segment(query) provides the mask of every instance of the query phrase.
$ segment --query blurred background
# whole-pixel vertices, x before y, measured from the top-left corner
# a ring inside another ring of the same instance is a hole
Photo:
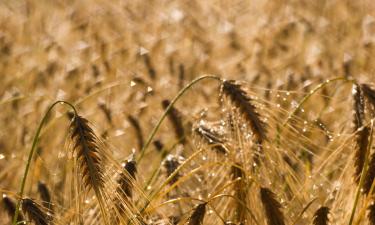
[[[74,103],[83,115],[90,119],[102,138],[111,145],[115,159],[122,159],[140,148],[134,126],[128,116],[133,116],[138,119],[144,135],[148,134],[163,111],[161,101],[175,96],[179,90],[196,77],[206,74],[212,74],[227,79],[234,79],[245,83],[253,94],[267,101],[277,102],[278,97],[286,99],[272,106],[289,110],[314,86],[330,78],[341,76],[354,78],[361,82],[370,82],[374,81],[375,33],[375,3],[370,0],[268,0],[247,1],[243,0],[183,0],[179,1],[161,0],[144,1],[140,0],[53,0],[0,0],[0,188],[16,191],[23,171],[23,167],[35,130],[47,107],[56,100],[64,100]],[[58,107],[42,135],[38,149],[39,159],[32,180],[53,180],[54,173],[63,162],[48,161],[50,153],[59,158],[65,157],[68,117],[64,116],[66,108]],[[205,115],[207,110],[217,107],[218,85],[211,81],[205,81],[190,92],[177,104],[188,124],[201,117],[219,118],[218,114]],[[334,119],[339,115],[341,121],[345,121],[352,111],[344,109],[348,96],[338,95],[336,110],[326,109],[326,123],[330,129],[340,132],[345,129]],[[311,109],[306,119],[311,120],[322,117],[321,110],[327,106],[324,101],[336,91],[334,86],[323,93],[319,98],[306,107]],[[158,137],[167,142],[171,139],[170,125],[164,125]],[[280,97],[277,91],[291,91],[286,94]]]

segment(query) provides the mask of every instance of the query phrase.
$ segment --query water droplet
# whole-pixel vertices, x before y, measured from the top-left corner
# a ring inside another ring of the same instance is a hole
[[[143,47],[140,47],[139,49],[139,53],[140,55],[144,55],[149,53],[149,51]]]
[[[184,18],[184,14],[181,10],[177,9],[173,9],[170,14],[170,17],[173,22],[179,22]]]
[[[116,137],[119,136],[123,135],[125,132],[121,129],[117,129],[115,132],[114,136]]]

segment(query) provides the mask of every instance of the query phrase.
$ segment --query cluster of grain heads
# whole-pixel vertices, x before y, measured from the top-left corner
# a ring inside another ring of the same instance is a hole
[[[99,151],[98,141],[97,137],[92,129],[89,125],[88,120],[78,115],[76,115],[73,120],[71,125],[72,129],[71,138],[74,144],[73,149],[79,162],[79,167],[82,174],[84,185],[88,190],[92,188],[96,191],[101,189],[104,185],[102,158]]]
[[[83,182],[83,186],[87,192],[93,189],[98,200],[100,206],[100,210],[103,218],[106,224],[108,224],[107,220],[105,203],[104,188],[105,181],[104,180],[104,172],[103,157],[101,153],[99,145],[99,141],[93,130],[90,126],[88,120],[79,115],[75,115],[71,124],[71,139],[73,143],[73,150],[76,156],[76,159],[78,164],[78,168],[82,177]]]
[[[12,199],[5,195],[3,195],[2,202],[3,207],[7,214],[8,214],[9,220],[13,219],[15,214],[16,204]],[[21,213],[20,215],[19,213],[17,223],[22,224],[21,222],[24,221],[24,217]]]
[[[32,199],[28,198],[24,198],[23,200],[22,198],[22,208],[23,212],[27,215],[29,220],[34,222],[37,225],[51,225],[52,223],[52,217],[45,211],[44,211],[43,207],[38,204]]]
[[[260,190],[260,197],[264,210],[266,216],[267,224],[270,225],[285,225],[284,217],[283,213],[281,209],[282,208],[281,204],[277,201],[276,196],[271,190],[267,188],[261,187]]]
[[[261,119],[259,114],[256,110],[256,107],[251,103],[251,99],[241,87],[240,85],[235,83],[235,81],[231,80],[225,80],[222,84],[222,94],[228,97],[236,108],[240,111],[239,112],[243,117],[250,127],[256,139],[254,140],[258,143],[262,144],[265,139],[266,141],[266,125]]]
[[[252,100],[242,88],[239,84],[232,80],[223,80],[221,87],[221,95],[226,96],[239,112],[240,115],[245,121],[249,126],[252,131],[254,139],[255,146],[255,150],[253,153],[253,166],[257,166],[261,164],[261,160],[260,158],[263,154],[263,144],[266,139],[267,141],[267,136],[266,123],[261,119],[261,115],[257,111],[256,106],[252,102]]]
[[[328,225],[329,221],[329,219],[328,217],[330,209],[328,207],[322,206],[314,213],[313,221],[313,225]]]

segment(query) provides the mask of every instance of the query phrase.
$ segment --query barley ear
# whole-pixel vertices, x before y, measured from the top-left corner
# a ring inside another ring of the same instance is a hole
[[[193,212],[189,218],[187,225],[203,225],[203,222],[206,211],[206,207],[207,203],[202,203],[195,207],[195,208]]]
[[[241,87],[238,83],[237,85],[232,79],[227,81],[223,81],[221,89],[222,89],[222,94],[228,97],[234,106],[238,109],[240,113],[250,126],[252,131],[256,137],[256,141],[259,143],[263,143],[266,138],[267,131],[266,130],[266,125],[261,119],[260,114],[256,111],[256,107],[252,104],[252,100]]]
[[[328,214],[329,216],[329,211],[330,211],[328,207],[322,206],[314,213],[313,221],[313,225],[328,225],[329,221]]]
[[[263,205],[268,225],[285,225],[284,218],[284,216],[281,210],[282,207],[280,203],[276,200],[276,196],[275,195],[272,191],[267,188],[260,188],[260,193],[261,201]]]

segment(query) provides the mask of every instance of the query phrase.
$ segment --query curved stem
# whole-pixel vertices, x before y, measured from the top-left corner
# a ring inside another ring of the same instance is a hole
[[[12,224],[15,225],[17,224],[17,221],[19,213],[20,207],[24,192],[26,182],[30,167],[31,162],[36,148],[40,133],[44,124],[46,123],[48,116],[51,110],[58,104],[65,104],[69,106],[73,109],[75,117],[77,114],[77,112],[75,108],[71,103],[64,101],[59,100],[53,103],[47,110],[43,118],[40,123],[33,140],[32,146],[29,154],[26,166],[22,180],[21,185],[18,196],[19,196],[19,200],[17,202],[15,213]]]
[[[181,97],[188,90],[195,84],[202,80],[206,79],[210,79],[221,80],[219,77],[212,75],[205,75],[195,79],[192,81],[178,93],[176,97],[173,99],[165,110],[163,114],[160,118],[156,125],[151,132],[140,153],[137,163],[139,163],[142,159],[146,151],[155,135],[159,128],[160,128],[161,124],[169,112],[170,110],[174,105]]]

